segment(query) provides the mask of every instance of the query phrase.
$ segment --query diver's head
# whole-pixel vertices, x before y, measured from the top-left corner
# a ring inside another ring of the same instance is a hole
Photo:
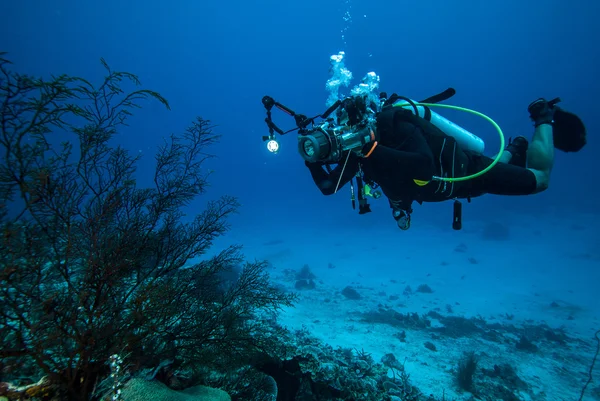
[[[367,112],[366,101],[364,96],[357,95],[359,96],[354,96],[348,97],[344,99],[340,107],[341,114],[342,118],[346,121],[347,125],[354,126],[362,122]]]
[[[368,118],[372,117],[376,109],[376,105],[370,103],[367,95],[354,95],[343,100],[337,112],[337,123],[340,125],[346,125],[352,127],[365,123]]]

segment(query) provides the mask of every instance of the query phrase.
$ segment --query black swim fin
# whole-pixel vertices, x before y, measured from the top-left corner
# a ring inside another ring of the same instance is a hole
[[[555,148],[565,152],[578,152],[587,144],[587,138],[586,129],[582,121],[579,117],[572,113],[565,111],[560,108],[555,106],[553,129],[554,146]]]

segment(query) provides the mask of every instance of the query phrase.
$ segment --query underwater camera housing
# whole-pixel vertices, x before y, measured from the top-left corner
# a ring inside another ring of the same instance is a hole
[[[338,100],[323,113],[311,118],[297,113],[268,96],[264,96],[262,102],[268,112],[265,121],[269,129],[269,136],[263,136],[263,141],[267,142],[267,148],[273,153],[277,153],[279,146],[274,133],[282,135],[298,130],[298,150],[302,158],[308,162],[318,162],[326,164],[338,163],[343,152],[361,147],[373,133],[375,121],[371,116],[366,117],[359,123],[351,127],[345,124],[336,124],[335,119],[328,117],[344,103]],[[274,106],[295,118],[296,127],[287,131],[283,131],[272,122],[271,112]],[[325,120],[319,123],[314,123],[317,118]]]
[[[360,148],[368,139],[371,135],[374,122],[370,121],[361,124],[351,128],[344,125],[336,125],[331,119],[321,124],[315,126],[298,137],[298,150],[301,156],[305,161],[313,163],[317,162],[324,163],[336,163],[340,161],[341,156],[344,151]]]
[[[326,84],[326,88],[329,94],[326,104],[327,110],[323,113],[311,118],[297,113],[268,96],[263,97],[262,102],[267,112],[267,117],[265,121],[269,129],[269,135],[263,137],[263,141],[267,142],[267,149],[273,153],[277,153],[280,148],[274,133],[283,135],[293,131],[298,131],[298,150],[302,158],[308,162],[319,162],[326,165],[338,163],[344,151],[355,149],[361,149],[363,144],[369,141],[366,135],[374,135],[375,115],[380,109],[382,101],[377,92],[379,85],[380,77],[374,72],[369,72],[362,78],[361,82],[351,90],[349,96],[341,96],[340,89],[349,85],[353,75],[344,65],[345,53],[341,51],[337,54],[330,56],[330,71],[331,75]],[[273,122],[271,115],[271,111],[274,106],[295,119],[296,127],[285,132],[277,127]],[[328,117],[337,111],[334,118]],[[323,119],[317,124],[314,120]]]

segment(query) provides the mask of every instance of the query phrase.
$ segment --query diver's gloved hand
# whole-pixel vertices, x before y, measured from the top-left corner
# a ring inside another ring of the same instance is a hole
[[[531,103],[528,107],[528,112],[529,110],[531,120],[533,121],[536,127],[543,124],[551,124],[553,123],[555,108],[555,101],[549,102],[542,98],[540,98]]]

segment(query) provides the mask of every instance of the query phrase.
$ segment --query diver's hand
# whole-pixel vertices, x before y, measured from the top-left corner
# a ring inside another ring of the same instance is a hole
[[[555,108],[554,103],[551,103],[542,98],[540,98],[531,103],[528,107],[528,112],[529,110],[531,120],[533,121],[536,127],[543,124],[551,124],[553,123]]]

